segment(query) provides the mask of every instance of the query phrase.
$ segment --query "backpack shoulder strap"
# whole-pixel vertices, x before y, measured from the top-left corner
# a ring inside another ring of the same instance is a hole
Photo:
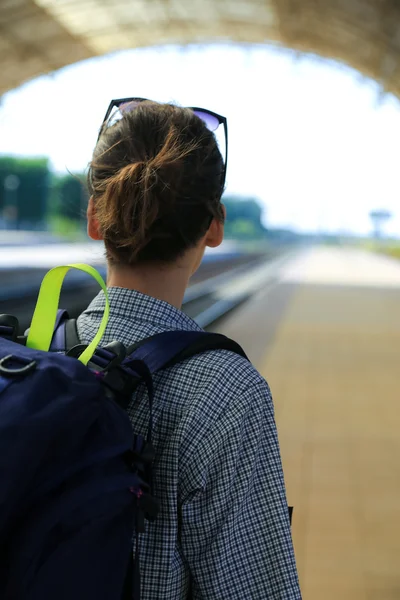
[[[125,364],[134,360],[140,360],[145,363],[151,374],[184,361],[198,354],[213,350],[224,349],[235,353],[248,360],[247,356],[239,344],[222,334],[210,333],[202,331],[167,331],[147,338],[129,347],[126,354]],[[56,352],[61,351],[67,353],[73,348],[81,345],[78,333],[76,319],[68,319],[68,312],[60,310],[57,315],[57,319],[50,351]]]
[[[66,352],[70,351],[74,347],[81,344],[78,334],[77,325],[77,319],[68,319],[65,323],[65,334]]]
[[[56,352],[68,352],[74,347],[80,344],[77,328],[76,319],[69,319],[67,311],[63,310],[58,310],[53,336],[49,351]]]
[[[201,353],[214,350],[227,350],[239,355],[248,360],[248,358],[244,351],[238,343],[231,339],[221,334],[211,333],[204,333],[203,335],[186,347],[176,355],[166,364],[164,368],[169,367]]]
[[[222,349],[231,351],[239,355],[248,360],[247,356],[241,346],[224,335],[199,331],[168,331],[145,339],[134,345],[128,348],[126,363],[135,360],[140,360],[146,363],[149,370],[152,374],[181,362],[195,355],[208,351]]]

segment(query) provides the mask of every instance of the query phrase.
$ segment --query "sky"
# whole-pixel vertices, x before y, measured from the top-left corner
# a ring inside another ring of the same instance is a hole
[[[379,86],[350,69],[329,61],[268,46],[239,46],[234,44],[180,47],[163,47],[125,51],[73,65],[30,82],[4,95],[0,105],[0,153],[49,156],[53,170],[79,172],[86,168],[107,106],[112,97],[138,96],[190,106],[202,106],[227,116],[229,131],[229,158],[226,194],[258,198],[264,209],[264,222],[272,226],[291,227],[303,231],[350,231],[363,234],[371,231],[368,213],[371,209],[384,208],[392,211],[393,217],[387,227],[387,232],[400,237],[398,150],[400,135],[400,103],[390,95],[381,97]]]

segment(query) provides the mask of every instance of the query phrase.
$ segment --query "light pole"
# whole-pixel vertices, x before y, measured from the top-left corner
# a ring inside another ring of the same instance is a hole
[[[373,226],[375,239],[377,240],[382,238],[382,234],[383,224],[389,220],[392,216],[391,212],[387,210],[382,209],[378,210],[374,210],[370,211],[369,215]]]

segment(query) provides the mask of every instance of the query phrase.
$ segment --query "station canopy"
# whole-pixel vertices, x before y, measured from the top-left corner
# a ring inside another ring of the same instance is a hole
[[[168,44],[181,44],[215,42],[236,42],[260,44],[271,42],[302,52],[309,52],[340,61],[353,67],[363,74],[380,82],[384,91],[400,96],[400,0],[0,0],[0,95],[35,77],[85,59],[123,49]]]

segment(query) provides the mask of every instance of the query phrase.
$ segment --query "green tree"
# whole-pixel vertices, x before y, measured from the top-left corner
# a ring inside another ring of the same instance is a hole
[[[252,198],[228,197],[224,197],[223,202],[226,208],[227,214],[225,229],[226,238],[250,240],[251,239],[261,239],[266,237],[267,232],[262,223],[262,209],[258,201]]]
[[[64,176],[55,176],[53,184],[53,194],[55,214],[72,221],[79,222],[84,219],[88,196],[82,175],[69,174]]]
[[[47,158],[20,158],[3,155],[0,159],[0,222],[2,226],[17,228],[36,228],[45,226],[48,207],[50,174]]]

